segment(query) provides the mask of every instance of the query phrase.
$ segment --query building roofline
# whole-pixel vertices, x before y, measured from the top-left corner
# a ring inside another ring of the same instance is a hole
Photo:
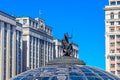
[[[36,21],[37,18],[41,20],[41,21],[45,22],[45,20],[41,18],[36,17],[36,18],[33,18],[29,16],[23,16],[25,15],[21,16],[14,16],[17,18],[28,18],[32,20]]]
[[[35,19],[29,16],[14,16],[17,18],[28,18],[35,21]]]
[[[45,26],[51,29],[54,29],[50,26],[46,25]]]
[[[15,20],[15,17],[5,12],[1,11],[0,10],[0,14],[4,16],[12,19],[13,20]]]

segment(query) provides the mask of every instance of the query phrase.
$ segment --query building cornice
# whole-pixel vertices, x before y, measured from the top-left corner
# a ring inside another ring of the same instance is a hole
[[[106,11],[116,10],[120,10],[120,6],[107,6],[103,9]]]
[[[8,14],[2,11],[0,11],[0,15],[4,16],[5,17],[9,18],[15,21],[15,17],[10,15],[11,14]]]

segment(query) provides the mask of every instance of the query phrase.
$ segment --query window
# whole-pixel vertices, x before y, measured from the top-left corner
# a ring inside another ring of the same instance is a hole
[[[120,68],[120,64],[118,64],[119,69]]]
[[[115,71],[111,71],[112,74],[115,74]]]
[[[110,25],[114,25],[114,22],[110,22]]]
[[[16,20],[16,22],[19,22],[19,20]]]
[[[111,5],[115,5],[116,3],[117,2],[113,1],[109,4]]]
[[[29,24],[31,27],[31,20],[29,20]]]
[[[120,49],[117,49],[117,53],[120,53]]]
[[[33,27],[35,27],[34,22],[33,23]]]
[[[117,5],[120,5],[120,1],[117,1]]]
[[[116,58],[120,60],[120,56],[116,56],[118,57]]]
[[[117,38],[120,38],[120,35],[117,35]]]
[[[109,44],[111,45],[109,46],[115,46],[115,43],[113,42]]]
[[[110,68],[115,68],[115,64],[110,64]]]
[[[114,13],[112,11],[110,14],[110,18],[113,19],[114,19]]]
[[[43,25],[41,25],[41,28],[43,28]]]
[[[118,12],[118,19],[120,19],[120,12]]]
[[[115,50],[110,50],[110,53],[115,53]]]
[[[120,76],[120,71],[118,70],[117,74],[118,72],[118,76]]]
[[[110,40],[116,39],[115,38],[115,36],[114,35],[110,35]]]
[[[38,23],[36,23],[36,27],[39,28]]]
[[[27,19],[23,19],[23,24],[25,25],[27,23]]]
[[[119,27],[118,32],[120,32],[120,28]]]
[[[118,21],[118,25],[120,25],[120,21]]]
[[[120,46],[120,42],[117,42],[117,45]]]
[[[115,61],[115,56],[110,56],[110,60],[112,61]]]
[[[114,32],[114,29],[110,29],[110,32]]]

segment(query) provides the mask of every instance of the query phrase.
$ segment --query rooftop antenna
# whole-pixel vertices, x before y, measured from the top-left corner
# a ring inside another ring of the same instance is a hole
[[[39,10],[39,19],[41,16],[42,12],[43,11]]]

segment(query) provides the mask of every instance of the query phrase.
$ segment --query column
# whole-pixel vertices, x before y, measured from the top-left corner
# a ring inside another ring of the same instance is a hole
[[[26,56],[27,59],[26,60],[26,65],[28,70],[30,67],[30,54],[31,54],[29,49],[30,47],[30,36],[26,36],[26,40],[27,42],[26,47],[27,45],[26,49],[27,47],[26,51],[27,49],[26,53],[27,51]]]
[[[1,38],[1,43],[0,41],[1,46],[0,50],[1,54],[0,55],[0,66],[1,64],[0,69],[0,80],[4,80],[4,22],[1,22],[0,24],[1,24],[0,28],[1,26],[1,36],[0,34]]]
[[[41,59],[42,53],[41,55],[42,49],[41,50],[42,47],[41,46],[42,42],[41,44],[41,39],[39,39],[39,67],[41,67]]]
[[[17,27],[13,26],[13,43],[12,41],[13,45],[12,52],[13,50],[12,55],[12,76],[13,78],[16,74],[16,29],[15,28]]]
[[[52,56],[51,60],[53,60],[53,56],[54,52],[53,50],[54,48],[53,43],[51,43],[51,56]]]
[[[34,52],[34,48],[33,50],[34,44],[33,45],[34,40],[32,36],[32,47],[31,45],[32,50],[30,56],[29,54],[30,58],[28,59],[31,59],[30,65],[31,64],[30,68],[33,69],[33,61],[34,55],[33,57],[34,53],[33,55]]]
[[[51,57],[50,48],[50,42],[48,42],[48,63],[50,60],[50,55]]]
[[[40,39],[38,39],[38,67],[40,67]]]
[[[48,56],[49,58],[48,51],[48,41],[46,41],[46,64],[48,61]]]
[[[35,42],[34,46],[35,44],[34,51],[34,62],[33,65],[35,69],[36,67],[36,52],[37,44],[36,46],[37,40],[35,36]]]
[[[44,61],[43,66],[45,66],[45,44],[46,44],[45,40],[43,40],[44,42],[43,54],[43,63]]]
[[[6,52],[7,50],[6,55],[6,80],[9,80],[10,78],[10,61],[9,63],[10,59],[10,24],[7,24],[7,43],[6,48],[7,46]]]

